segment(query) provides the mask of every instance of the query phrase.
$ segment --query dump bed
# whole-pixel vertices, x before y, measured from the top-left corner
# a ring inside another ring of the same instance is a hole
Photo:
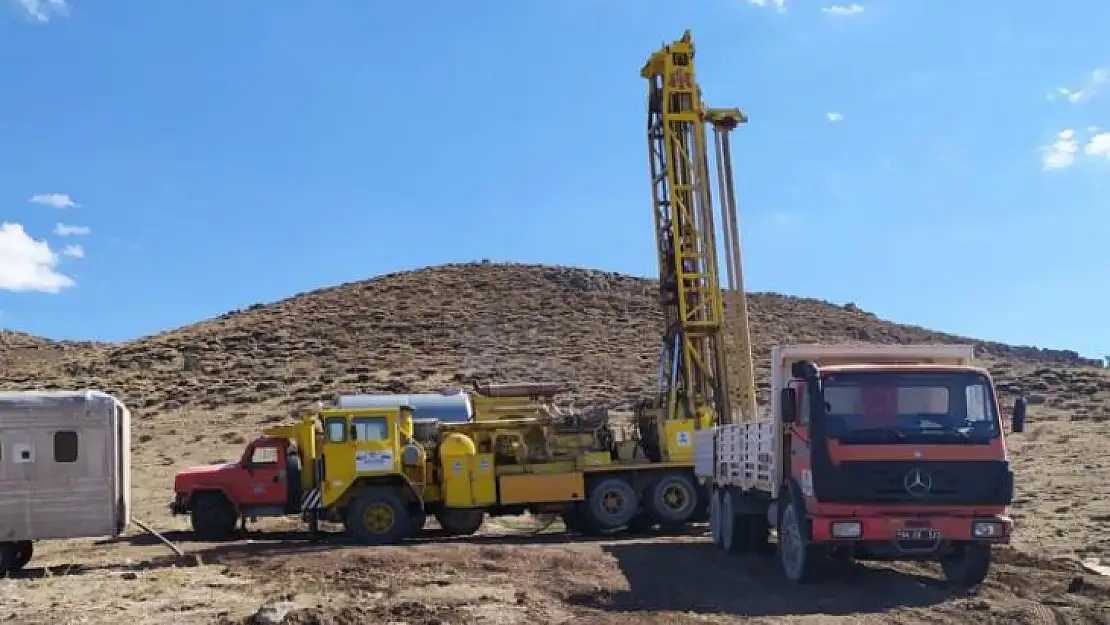
[[[783,440],[780,413],[780,392],[792,378],[790,370],[794,362],[811,360],[821,367],[876,365],[917,365],[972,366],[975,348],[968,345],[848,345],[836,346],[796,345],[776,347],[772,350],[772,378],[771,411],[761,410],[759,419],[715,427],[695,433],[695,474],[701,478],[711,479],[718,485],[777,494],[782,482],[781,444]]]

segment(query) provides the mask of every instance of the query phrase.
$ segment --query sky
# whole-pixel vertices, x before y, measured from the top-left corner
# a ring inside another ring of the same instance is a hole
[[[656,266],[645,128],[645,82],[638,73],[649,53],[691,28],[697,48],[697,69],[707,105],[742,108],[751,120],[732,137],[747,287],[855,304],[884,318],[984,339],[1076,350],[1093,358],[1110,354],[1109,284],[1110,175],[1110,2],[1075,0],[1053,11],[1033,0],[862,0],[858,3],[811,0],[488,0],[388,3],[363,0],[194,0],[184,1],[0,0],[0,326],[53,338],[126,340],[321,287],[424,266],[478,260],[563,264],[653,276]]]

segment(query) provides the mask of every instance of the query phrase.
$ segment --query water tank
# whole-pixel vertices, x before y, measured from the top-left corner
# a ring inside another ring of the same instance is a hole
[[[453,432],[446,435],[441,442],[439,449],[441,456],[445,458],[451,457],[472,456],[477,453],[477,449],[473,440],[464,434],[456,432]]]
[[[429,393],[427,394],[365,394],[340,396],[336,403],[336,407],[349,409],[409,405],[413,410],[413,417],[415,421],[437,420],[446,423],[464,423],[471,420],[472,412],[469,396],[465,393]]]

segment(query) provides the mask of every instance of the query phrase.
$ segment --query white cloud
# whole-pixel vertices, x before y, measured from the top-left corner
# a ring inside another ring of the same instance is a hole
[[[747,0],[748,3],[753,5],[762,7],[767,6],[772,6],[776,8],[780,11],[785,11],[785,6],[786,0]]]
[[[1084,146],[1084,153],[1089,156],[1096,157],[1102,157],[1110,159],[1110,132],[1104,132],[1092,136]]]
[[[75,258],[84,258],[85,254],[84,250],[82,245],[76,244],[70,244],[64,248],[62,253],[67,256]]]
[[[1042,148],[1042,164],[1044,170],[1067,168],[1074,163],[1078,149],[1078,143],[1074,129],[1064,129],[1059,132],[1055,141],[1051,144]]]
[[[864,12],[865,6],[855,3],[844,5],[835,5],[822,8],[822,12],[834,16],[846,16],[858,14]]]
[[[0,290],[17,291],[33,291],[49,293],[57,293],[64,289],[75,285],[74,280],[56,271],[59,260],[58,255],[52,252],[45,241],[38,241],[26,233],[20,223],[1,223],[0,228]]]
[[[827,112],[826,114],[827,120],[834,123],[842,121],[844,118],[843,114],[836,112]]]
[[[88,227],[84,226],[68,225],[60,222],[55,225],[54,232],[57,236],[79,236],[88,235],[92,230]]]
[[[1110,68],[1098,68],[1089,73],[1081,87],[1075,89],[1060,87],[1046,96],[1049,101],[1064,99],[1071,103],[1075,103],[1089,99],[1104,89],[1110,81]]]
[[[52,193],[46,194],[39,194],[29,198],[29,202],[59,209],[75,208],[80,207],[68,194]]]
[[[26,12],[26,14],[39,23],[47,23],[54,17],[63,17],[68,15],[68,6],[65,0],[15,0],[18,5]]]

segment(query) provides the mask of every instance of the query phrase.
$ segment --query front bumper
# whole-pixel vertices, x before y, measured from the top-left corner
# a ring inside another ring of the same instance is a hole
[[[1013,529],[1013,519],[1003,515],[965,516],[941,515],[923,516],[819,516],[811,518],[812,537],[815,542],[851,543],[858,542],[910,542],[914,543],[945,542],[983,542],[1009,544]]]

